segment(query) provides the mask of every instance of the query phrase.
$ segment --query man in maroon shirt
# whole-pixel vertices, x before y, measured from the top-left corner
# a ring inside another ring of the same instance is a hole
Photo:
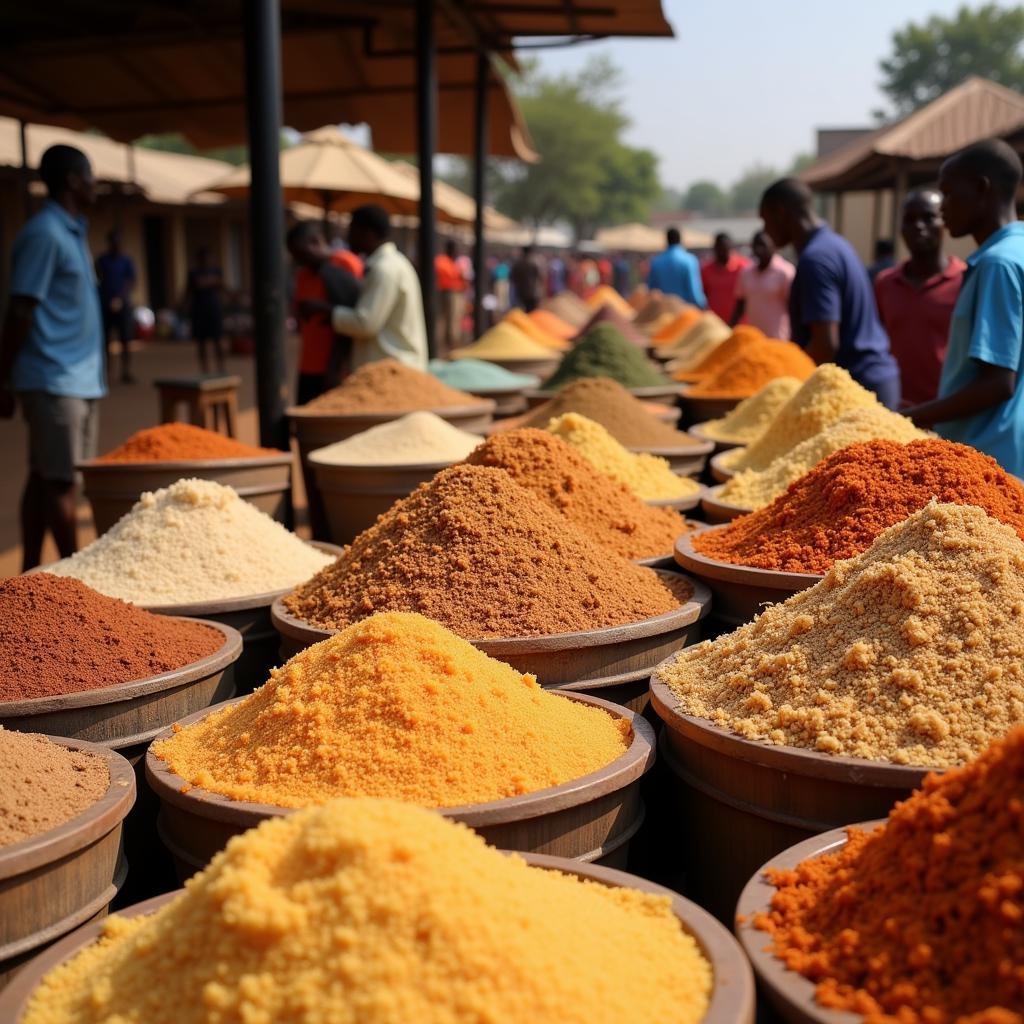
[[[907,261],[879,273],[875,280],[875,291],[880,316],[890,338],[892,352],[900,367],[903,399],[906,404],[916,405],[936,398],[948,341],[950,322],[966,266],[964,262],[943,252],[944,225],[941,212],[941,195],[934,189],[922,189],[909,194],[903,202],[901,234],[911,256]]]
[[[701,277],[708,308],[726,322],[730,322],[735,307],[737,284],[741,272],[751,264],[751,260],[734,252],[732,239],[728,234],[720,233],[714,239],[714,253],[713,258],[704,263],[701,269]]]

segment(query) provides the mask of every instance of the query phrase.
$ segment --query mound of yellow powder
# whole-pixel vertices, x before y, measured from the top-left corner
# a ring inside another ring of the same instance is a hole
[[[476,342],[452,352],[451,358],[458,359],[462,358],[512,360],[518,359],[529,360],[557,358],[557,354],[552,348],[542,344],[529,336],[512,323],[502,321],[483,334]]]
[[[878,439],[907,443],[930,436],[917,427],[907,418],[878,405],[858,408],[845,414],[825,429],[774,460],[765,470],[743,470],[724,485],[720,495],[723,501],[745,508],[758,509],[768,505],[794,482],[828,456],[851,444]]]
[[[681,498],[697,493],[700,488],[696,481],[678,476],[672,470],[667,460],[645,453],[632,453],[623,446],[600,424],[576,413],[567,413],[548,421],[547,430],[573,446],[600,472],[623,484],[642,500]]]
[[[726,453],[721,461],[724,466],[735,471],[746,469],[765,469],[778,457],[790,451],[803,441],[819,433],[847,412],[860,407],[883,408],[873,393],[856,383],[847,371],[833,364],[824,364],[817,369],[781,409],[758,439],[745,448]]]
[[[712,312],[706,312],[701,315],[684,333],[673,342],[655,349],[661,358],[670,358],[669,370],[688,370],[698,365],[718,347],[731,337],[733,331],[722,319]]]
[[[625,751],[633,738],[628,724],[603,712],[546,692],[534,680],[485,655],[437,623],[418,614],[393,612],[374,615],[293,657],[250,696],[154,745],[154,753],[190,784],[235,799],[293,808],[323,803],[338,796],[380,796],[439,808],[486,802],[539,790],[581,777],[607,765]]]
[[[713,974],[692,936],[683,931],[667,897],[608,887],[528,865],[519,857],[498,852],[465,827],[418,808],[383,800],[343,800],[266,822],[231,841],[176,899],[149,917],[107,919],[101,940],[47,975],[33,997],[21,1024],[440,1024],[617,1024],[637,1020],[697,1024],[708,1006]]]
[[[801,388],[801,381],[793,377],[780,377],[771,381],[750,397],[741,402],[725,416],[701,424],[701,432],[709,438],[745,445],[754,441],[760,436],[784,405]]]
[[[654,675],[678,696],[683,712],[706,719],[749,739],[796,746],[828,753],[939,768],[965,763],[1024,719],[1024,544],[1012,530],[977,507],[933,503],[883,532],[863,555],[837,563],[817,585],[769,608],[753,622],[725,636],[684,650]]]

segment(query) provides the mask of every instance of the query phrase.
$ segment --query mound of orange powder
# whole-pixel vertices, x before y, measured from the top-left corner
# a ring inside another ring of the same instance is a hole
[[[172,422],[141,430],[133,434],[121,445],[97,459],[99,463],[163,462],[263,457],[282,455],[278,450],[247,445],[219,433],[185,423]]]

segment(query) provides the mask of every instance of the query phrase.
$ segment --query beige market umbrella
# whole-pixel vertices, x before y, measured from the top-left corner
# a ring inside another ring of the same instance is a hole
[[[444,181],[434,178],[434,204],[439,215],[444,219],[460,223],[473,224],[475,216],[475,201],[472,197]],[[515,221],[489,206],[484,206],[484,227],[493,231],[504,231],[513,230],[519,226]],[[395,161],[390,165],[415,184],[418,195],[419,181],[419,169],[413,165],[402,161]]]
[[[659,251],[665,247],[665,234],[662,230],[640,223],[631,223],[599,230],[595,236],[594,241],[606,250],[617,250],[640,253],[651,253]],[[690,230],[683,227],[681,231],[683,245],[688,248],[710,248],[712,241],[711,236],[704,232]]]

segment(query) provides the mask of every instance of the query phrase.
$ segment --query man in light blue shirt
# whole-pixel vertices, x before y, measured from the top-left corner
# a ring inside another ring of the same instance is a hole
[[[696,256],[686,250],[681,243],[681,236],[679,230],[673,227],[666,230],[667,248],[651,260],[647,283],[648,288],[677,296],[687,303],[705,309],[707,304],[701,281],[699,261]]]
[[[996,459],[1010,473],[1024,476],[1024,390],[1021,386],[1024,354],[1024,225],[1016,220],[1015,197],[1022,178],[1022,163],[1013,148],[998,139],[972,145],[949,158],[941,168],[939,180],[943,218],[952,237],[972,236],[979,247],[967,260],[967,268],[951,322],[949,345],[940,381],[939,398],[909,410],[909,414],[918,426],[934,427],[945,438],[970,445]]]
[[[38,169],[50,196],[43,208],[24,225],[14,244],[8,309],[0,342],[0,417],[10,418],[18,401],[29,428],[29,474],[21,502],[23,570],[39,565],[45,533],[50,531],[62,557],[72,554],[77,548],[75,464],[96,454],[99,399],[105,394],[104,341],[101,308],[83,213],[95,202],[95,182],[86,154],[70,146],[55,145],[44,153]]]

